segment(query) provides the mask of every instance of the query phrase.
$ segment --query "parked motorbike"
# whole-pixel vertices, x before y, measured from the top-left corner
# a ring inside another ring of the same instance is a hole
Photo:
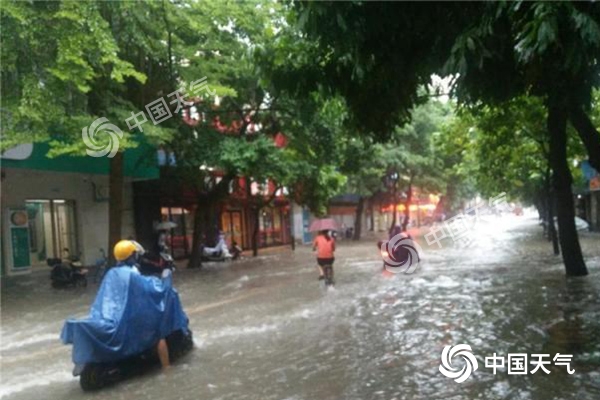
[[[87,277],[88,269],[84,268],[78,257],[71,257],[68,248],[63,249],[65,256],[63,259],[59,258],[51,258],[47,259],[47,265],[52,268],[50,275],[51,283],[52,287],[57,289],[71,287],[86,287],[88,282]]]
[[[218,262],[227,261],[234,259],[234,257],[227,246],[224,235],[221,234],[217,243],[215,247],[210,247],[203,245],[201,246],[202,261],[214,261]],[[236,258],[239,257],[239,253],[236,248],[235,252],[237,256]]]

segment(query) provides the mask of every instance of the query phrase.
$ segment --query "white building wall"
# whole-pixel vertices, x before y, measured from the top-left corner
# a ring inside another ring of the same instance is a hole
[[[293,233],[296,243],[301,244],[312,243],[312,236],[310,235],[311,239],[305,243],[304,240],[304,227],[305,223],[304,219],[303,214],[304,207],[292,202],[293,224]],[[307,228],[312,220],[316,217],[310,212],[308,215]]]
[[[99,249],[103,248],[107,252],[108,232],[108,199],[99,199],[97,193],[102,197],[107,197],[108,189],[108,176],[97,175],[7,168],[2,183],[1,199],[2,215],[2,236],[8,239],[8,227],[4,220],[6,216],[6,209],[12,207],[24,207],[26,200],[42,199],[47,200],[54,199],[75,200],[77,231],[79,250],[82,254],[82,261],[87,265],[92,264],[100,257]],[[132,183],[127,180],[124,187],[123,206],[123,238],[134,234],[134,230]],[[6,274],[11,275],[10,257],[4,256]],[[9,243],[3,239],[3,251],[5,255],[9,254]],[[95,193],[93,183],[100,190]]]

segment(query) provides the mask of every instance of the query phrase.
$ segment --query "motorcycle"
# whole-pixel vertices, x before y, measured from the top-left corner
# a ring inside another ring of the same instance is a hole
[[[80,376],[80,386],[85,391],[90,391],[97,390],[135,376],[141,375],[160,366],[160,362],[156,350],[153,348],[142,353],[129,358],[111,363],[89,363],[80,368],[76,368],[73,373],[74,376]],[[192,350],[194,345],[192,331],[188,329],[187,331],[177,330],[166,337],[170,360],[177,360]]]
[[[52,287],[56,289],[70,287],[87,287],[87,277],[88,269],[84,268],[78,257],[71,257],[68,248],[63,249],[65,256],[63,259],[59,258],[50,258],[46,260],[48,266],[52,268],[50,275],[51,283]]]

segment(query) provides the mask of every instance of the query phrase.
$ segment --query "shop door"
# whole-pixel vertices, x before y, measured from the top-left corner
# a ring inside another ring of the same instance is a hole
[[[63,257],[67,257],[66,248],[71,256],[79,256],[79,251],[78,246],[75,202],[70,200],[58,200],[27,200],[26,205],[29,221],[29,244],[31,256],[31,261],[33,265],[45,264],[46,258]]]
[[[226,211],[222,213],[222,220],[221,218],[223,232],[225,233],[229,246],[235,241],[239,246],[245,246],[243,234],[242,216],[241,211]]]

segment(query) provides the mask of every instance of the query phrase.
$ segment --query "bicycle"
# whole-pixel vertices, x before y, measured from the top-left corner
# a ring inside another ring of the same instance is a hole
[[[323,265],[324,278],[324,282],[325,288],[333,287],[335,283],[333,278],[334,278],[333,264],[328,264],[324,266]]]
[[[108,261],[108,259],[106,255],[104,250],[101,247],[100,250],[101,258],[97,259],[95,265],[95,271],[94,275],[93,280],[94,283],[101,282],[106,272]]]

